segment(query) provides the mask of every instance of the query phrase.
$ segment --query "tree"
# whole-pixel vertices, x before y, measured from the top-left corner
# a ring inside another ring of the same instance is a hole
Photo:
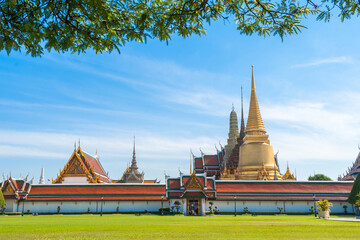
[[[308,180],[311,181],[332,181],[332,179],[328,177],[323,174],[316,174],[313,176],[309,176]]]
[[[6,208],[6,204],[1,188],[0,189],[0,213],[4,213],[4,212]]]
[[[180,201],[176,201],[175,200],[174,205],[176,209],[176,212],[179,213],[181,206],[181,205]]]
[[[261,36],[277,35],[281,37],[299,33],[303,27],[300,22],[307,16],[316,15],[318,20],[329,21],[334,9],[340,10],[339,15],[342,21],[360,13],[360,6],[356,0],[276,0],[272,1],[266,0],[65,0],[54,0],[50,1],[42,0],[1,0],[0,5],[0,50],[5,50],[9,55],[12,50],[19,51],[23,48],[33,56],[40,56],[44,53],[44,49],[62,52],[82,53],[91,48],[97,52],[110,52],[114,50],[121,52],[119,48],[131,41],[146,42],[148,38],[155,38],[168,42],[174,34],[185,38],[193,34],[200,35],[206,34],[205,25],[217,20],[230,21],[235,21],[240,34],[257,34]]]
[[[359,195],[360,189],[360,174],[358,174],[355,180],[351,191],[348,198],[348,202],[351,204],[356,204],[356,201],[360,199],[358,193]]]

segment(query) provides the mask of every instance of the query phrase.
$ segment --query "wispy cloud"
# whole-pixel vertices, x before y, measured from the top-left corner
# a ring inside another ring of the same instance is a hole
[[[346,56],[339,56],[341,57],[336,57],[321,59],[316,60],[305,63],[292,65],[291,67],[294,68],[302,68],[318,66],[327,64],[346,63],[352,63],[353,61],[354,60],[350,57]]]

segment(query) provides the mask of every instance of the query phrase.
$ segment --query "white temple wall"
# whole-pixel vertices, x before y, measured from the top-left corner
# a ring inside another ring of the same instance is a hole
[[[17,210],[17,204],[15,199],[5,199],[6,207],[5,212],[16,212]]]
[[[57,213],[59,205],[60,207],[60,213],[97,213],[101,212],[101,203],[103,212],[124,212],[143,212],[146,210],[150,212],[157,212],[162,205],[161,201],[27,201],[23,202],[21,201],[17,204],[16,200],[6,200],[6,212],[22,212],[24,207],[25,214],[29,209],[31,213]],[[282,212],[289,213],[310,213],[311,206],[314,206],[314,201],[244,201],[236,200],[236,209],[238,213],[244,212],[244,208],[247,207],[249,212],[275,213],[279,212],[278,206],[283,208]],[[206,200],[205,202],[203,211],[209,211],[210,202],[214,202],[213,209],[216,205],[220,214],[223,212],[234,212],[235,208],[235,200],[228,201]],[[333,214],[344,214],[344,206],[347,206],[347,213],[354,213],[354,210],[353,206],[345,201],[330,201],[333,205],[330,209]],[[169,207],[173,206],[175,201],[179,201],[182,203],[180,211],[186,211],[186,200],[182,199],[163,200],[163,207]]]
[[[273,213],[280,212],[278,207],[283,208],[281,212],[290,213],[310,213],[311,206],[314,206],[314,201],[244,201],[236,200],[236,210],[238,213],[243,212],[245,207],[247,207],[249,212],[265,212]],[[221,212],[235,212],[235,200],[227,201],[206,200],[206,211],[209,211],[210,202],[214,202],[213,209],[216,205],[221,215]],[[331,212],[334,213],[343,214],[344,210],[343,206],[346,205],[348,213],[354,213],[353,206],[345,201],[332,201],[333,207],[330,208]]]
[[[24,201],[24,213],[28,212],[29,209],[31,213],[58,213],[58,208],[60,205],[60,213],[86,213],[88,212],[93,213],[97,213],[101,212],[101,206],[103,212],[117,212],[118,209],[120,213],[121,212],[143,212],[146,210],[150,212],[153,211],[158,211],[161,206],[161,201],[98,201]],[[165,207],[169,207],[169,202],[164,200],[162,205]],[[23,202],[19,203],[18,211],[22,212]],[[9,209],[8,212],[13,212],[17,210],[15,210]]]

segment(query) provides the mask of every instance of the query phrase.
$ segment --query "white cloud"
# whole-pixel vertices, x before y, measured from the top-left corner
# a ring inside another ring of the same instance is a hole
[[[343,63],[352,63],[353,61],[351,57],[343,56],[339,57],[337,57],[321,59],[316,60],[305,63],[292,65],[291,67],[294,68],[303,68],[317,66],[326,64]]]

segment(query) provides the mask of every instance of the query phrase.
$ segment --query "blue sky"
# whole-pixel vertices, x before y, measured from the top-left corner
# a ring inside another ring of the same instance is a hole
[[[309,28],[298,35],[285,38],[283,42],[277,37],[244,36],[239,34],[234,24],[218,21],[209,26],[207,35],[200,37],[195,36],[185,39],[175,36],[168,44],[151,39],[147,44],[130,43],[121,49],[122,53],[96,54],[91,51],[79,55],[47,53],[41,58],[33,58],[23,53],[0,53],[0,174],[18,176],[31,175],[37,182],[43,166],[47,178],[55,178],[60,169],[66,164],[73,150],[74,142],[80,138],[82,148],[92,154],[98,151],[103,166],[113,179],[120,178],[132,154],[132,137],[136,136],[138,166],[144,171],[147,179],[158,178],[163,180],[163,171],[173,176],[178,175],[178,168],[185,172],[189,169],[189,149],[200,156],[199,147],[207,154],[215,153],[215,145],[225,144],[229,126],[228,120],[232,102],[239,114],[240,108],[240,89],[243,85],[245,113],[247,117],[250,89],[251,65],[255,65],[255,77],[261,112],[275,152],[279,150],[280,167],[283,173],[288,162],[292,171],[296,171],[298,178],[303,181],[312,173],[323,173],[335,179],[349,167],[356,158],[360,141],[360,94],[359,67],[360,53],[358,25],[359,19],[355,18],[342,24],[335,17],[331,23],[316,22],[308,19],[303,23]]]

